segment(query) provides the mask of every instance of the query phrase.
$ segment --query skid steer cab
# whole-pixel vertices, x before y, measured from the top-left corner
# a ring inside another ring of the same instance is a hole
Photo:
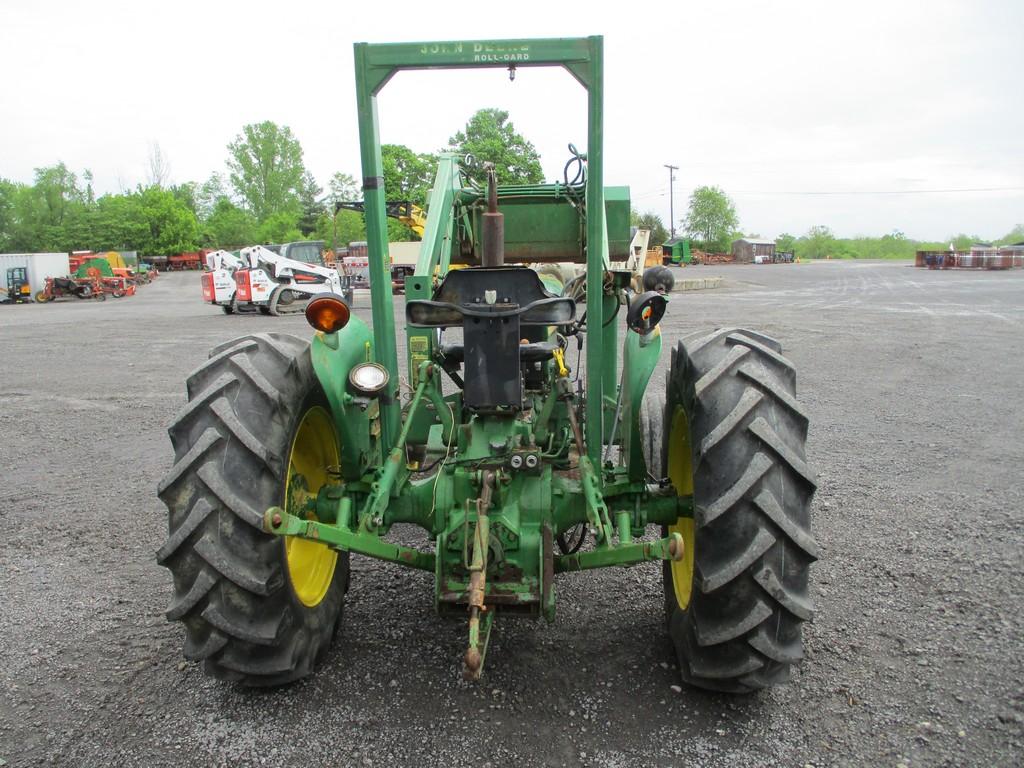
[[[482,676],[494,620],[518,617],[556,619],[556,585],[575,571],[660,564],[662,578],[646,577],[664,595],[665,619],[685,682],[713,690],[747,693],[784,680],[802,657],[801,625],[812,617],[807,575],[817,553],[808,515],[816,481],[803,451],[809,420],[795,396],[795,371],[775,340],[750,330],[694,331],[673,346],[664,385],[651,381],[663,347],[662,321],[667,311],[685,328],[684,306],[659,291],[634,292],[633,272],[612,267],[630,259],[629,190],[604,185],[601,117],[603,56],[601,37],[554,40],[468,41],[457,44],[356,44],[355,63],[371,291],[372,329],[333,288],[307,300],[303,313],[314,332],[311,341],[280,333],[255,334],[225,342],[187,379],[188,403],[169,429],[175,461],[157,490],[169,510],[169,536],[156,557],[174,576],[168,618],[184,627],[186,657],[203,661],[210,675],[251,685],[278,685],[309,675],[333,639],[350,584],[349,557],[354,553],[431,573],[435,610],[466,622],[466,643],[457,651],[467,680]],[[441,154],[415,269],[405,280],[404,361],[399,361],[386,235],[387,202],[378,143],[376,93],[403,68],[509,67],[508,62],[480,60],[473,50],[514,50],[525,55],[512,66],[563,66],[588,90],[588,151],[571,148],[563,179],[549,184],[499,186],[497,168],[472,158]],[[412,545],[404,530],[410,523],[426,531],[430,545]]]

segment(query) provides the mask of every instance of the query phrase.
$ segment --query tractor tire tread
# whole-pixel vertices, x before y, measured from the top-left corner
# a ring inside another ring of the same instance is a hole
[[[205,520],[210,513],[214,511],[214,507],[204,498],[199,498],[191,508],[184,522],[175,530],[169,536],[162,547],[157,551],[157,558],[158,564],[163,565],[196,530]]]
[[[801,624],[814,616],[808,585],[808,569],[820,551],[810,532],[810,504],[817,478],[806,462],[804,450],[809,419],[795,397],[796,371],[775,339],[742,329],[725,328],[691,336],[674,348],[669,376],[667,422],[674,407],[683,407],[687,412],[693,456],[695,537],[694,589],[686,609],[676,606],[669,567],[665,568],[667,619],[685,681],[698,687],[731,692],[748,692],[786,680],[791,666],[803,659]]]
[[[659,480],[665,476],[661,452],[664,432],[666,399],[663,393],[653,394],[648,391],[641,404],[638,427],[641,440],[641,450],[650,476]]]
[[[204,636],[190,633],[186,634],[186,640],[184,648],[184,654],[187,659],[194,661],[204,661],[223,649],[228,642],[228,637],[213,629]]]
[[[168,428],[176,461],[158,485],[158,495],[168,508],[168,536],[156,554],[157,562],[171,571],[174,592],[167,613],[168,620],[181,622],[185,631],[185,658],[203,662],[208,674],[252,686],[282,685],[307,675],[329,646],[339,620],[348,573],[348,554],[339,553],[335,576],[324,599],[313,609],[300,604],[288,579],[283,540],[262,531],[263,511],[280,502],[292,432],[303,405],[317,387],[306,341],[281,333],[251,335],[214,347],[208,360],[187,378],[188,402]]]
[[[185,595],[176,597],[165,613],[168,621],[177,621],[183,617],[203,599],[216,584],[218,578],[208,569],[201,569]]]

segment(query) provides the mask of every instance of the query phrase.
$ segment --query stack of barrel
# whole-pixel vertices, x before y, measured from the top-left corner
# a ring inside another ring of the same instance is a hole
[[[1024,246],[1008,246],[1000,248],[973,249],[969,251],[916,251],[915,266],[932,269],[976,269],[999,270],[1018,268],[1024,268]]]

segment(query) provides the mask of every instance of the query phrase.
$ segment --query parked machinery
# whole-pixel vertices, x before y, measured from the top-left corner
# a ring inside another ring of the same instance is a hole
[[[730,328],[689,335],[673,348],[666,384],[649,386],[661,352],[665,295],[630,291],[631,274],[609,266],[629,256],[629,190],[603,186],[603,42],[592,38],[355,45],[357,93],[370,263],[373,330],[334,295],[315,296],[306,307],[312,342],[280,333],[251,335],[219,345],[187,381],[189,403],[169,429],[175,461],[158,490],[168,509],[169,535],[157,559],[173,573],[173,596],[167,617],[184,624],[186,656],[204,661],[207,673],[252,685],[279,685],[308,675],[336,636],[354,552],[431,573],[435,610],[467,621],[462,674],[480,678],[495,617],[555,617],[558,574],[654,561],[662,567],[666,626],[684,681],[703,688],[744,693],[783,681],[802,656],[801,624],[812,615],[807,572],[817,552],[808,517],[816,481],[804,458],[808,417],[795,398],[795,372],[777,342],[758,333]],[[408,392],[402,390],[387,248],[385,202],[376,95],[400,69],[563,66],[589,91],[587,176],[571,183],[498,187],[493,166],[482,189],[469,179],[456,155],[441,153],[416,272],[406,280],[405,328]],[[522,263],[571,262],[586,266],[578,301]],[[428,533],[427,547],[389,536],[396,524],[416,524]],[[660,623],[636,614],[632,619],[651,631],[646,650],[665,646]],[[568,349],[584,347],[585,369],[572,374]],[[590,537],[592,547],[557,546],[560,538]]]
[[[406,225],[417,237],[422,238],[427,220],[426,212],[418,206],[407,200],[386,201],[386,215]],[[354,287],[369,289],[367,250],[367,244],[363,241],[349,242],[349,252],[342,262],[346,271],[352,275]],[[409,264],[396,264],[393,259],[389,259],[392,287],[395,292],[400,293],[404,292],[405,278],[413,274],[414,270]],[[337,201],[335,205],[335,217],[342,209],[365,214],[365,201]]]
[[[82,285],[89,285],[93,291],[99,291],[117,298],[121,298],[127,295],[134,295],[136,287],[123,276],[116,275],[108,260],[102,257],[90,257],[81,262],[72,277],[76,282]]]
[[[103,289],[101,281],[88,279],[77,281],[73,279],[59,277],[55,278],[47,277],[44,288],[35,294],[35,301],[42,303],[50,302],[61,298],[94,299],[102,301],[106,300],[106,293]]]
[[[701,262],[691,250],[691,243],[688,237],[674,237],[661,245],[662,259],[663,266],[679,265],[677,266],[699,265]]]
[[[6,301],[12,303],[32,303],[33,299],[31,291],[31,287],[28,275],[28,271],[26,267],[15,267],[6,269]]]
[[[315,296],[328,293],[343,297],[350,305],[352,298],[351,288],[336,269],[312,264],[282,256],[265,247],[257,245],[242,249],[239,255],[243,265],[232,272],[236,288],[234,300],[234,308],[256,307],[264,314],[277,315],[302,311],[302,308],[291,308],[296,301],[306,301]]]
[[[185,252],[171,255],[166,258],[166,268],[171,271],[180,270],[197,270],[202,269],[204,251],[199,251],[195,252]]]
[[[225,314],[231,314],[237,311],[236,294],[237,286],[234,277],[234,272],[247,264],[240,256],[224,250],[217,250],[206,253],[205,260],[206,271],[201,276],[202,291],[204,301],[220,306]]]

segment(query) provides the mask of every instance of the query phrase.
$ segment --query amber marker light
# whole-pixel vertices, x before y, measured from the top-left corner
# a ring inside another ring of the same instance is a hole
[[[315,329],[327,334],[335,333],[345,327],[350,318],[350,310],[347,304],[339,297],[332,295],[324,295],[312,299],[305,308],[305,316],[309,324]]]

